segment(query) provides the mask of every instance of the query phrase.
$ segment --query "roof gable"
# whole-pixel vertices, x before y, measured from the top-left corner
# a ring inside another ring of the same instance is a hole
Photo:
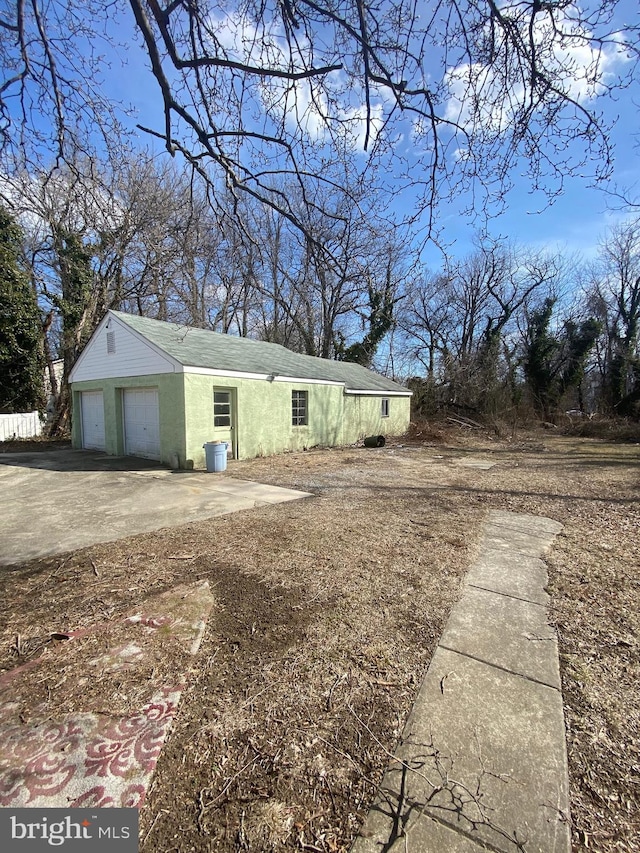
[[[70,382],[86,381],[109,378],[170,373],[180,369],[179,363],[145,336],[141,335],[121,319],[124,315],[114,312],[108,312],[94,332],[90,340],[74,365],[70,375]]]

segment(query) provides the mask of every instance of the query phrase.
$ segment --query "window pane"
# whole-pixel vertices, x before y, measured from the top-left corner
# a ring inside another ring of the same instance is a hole
[[[218,391],[214,390],[214,405],[213,409],[214,419],[214,427],[218,427],[227,428],[231,427],[231,391]]]
[[[307,425],[307,392],[303,391],[292,391],[292,425],[296,426]]]

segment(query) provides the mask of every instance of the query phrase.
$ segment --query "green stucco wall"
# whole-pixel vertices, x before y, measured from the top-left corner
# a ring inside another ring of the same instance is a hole
[[[345,395],[344,421],[343,432],[343,444],[351,444],[369,435],[401,435],[407,431],[410,420],[410,397],[389,396],[379,395]],[[389,417],[382,417],[382,409],[381,402],[383,398],[388,400]]]
[[[186,459],[184,406],[184,374],[177,373],[79,382],[72,383],[73,404],[72,413],[72,446],[77,449],[82,447],[80,396],[82,391],[103,391],[105,426],[105,451],[111,455],[124,455],[124,438],[122,396],[122,390],[126,388],[157,388],[158,395],[161,457],[160,462],[170,464],[172,455],[177,454],[180,466],[183,467]]]
[[[72,445],[79,449],[82,445],[80,414],[80,395],[82,391],[102,390],[104,399],[106,453],[121,456],[124,452],[122,404],[122,388],[158,388],[161,461],[169,465],[175,453],[181,468],[205,468],[204,442],[226,437],[213,427],[213,389],[231,389],[234,397],[234,429],[231,439],[235,455],[241,459],[270,455],[289,450],[300,450],[318,445],[335,446],[354,443],[368,435],[404,434],[409,424],[410,398],[389,396],[389,417],[381,417],[381,400],[385,395],[346,395],[341,385],[277,382],[206,375],[177,373],[73,383]],[[306,391],[308,396],[308,425],[292,426],[291,398],[293,390]]]
[[[194,467],[204,467],[203,443],[214,439],[213,416],[213,388],[235,389],[237,415],[234,442],[239,459],[270,455],[287,450],[298,450],[320,444],[329,446],[342,444],[343,387],[303,383],[269,382],[262,380],[227,378],[188,374],[185,378],[185,408],[187,456],[193,460]],[[291,422],[291,390],[308,391],[308,425],[294,427]]]

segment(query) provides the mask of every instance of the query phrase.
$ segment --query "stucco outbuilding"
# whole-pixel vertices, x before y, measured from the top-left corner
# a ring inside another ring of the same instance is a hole
[[[111,311],[104,316],[70,374],[73,405],[72,438],[74,447],[105,451],[109,454],[142,456],[181,468],[202,468],[205,463],[203,443],[217,440],[228,441],[230,457],[241,459],[316,446],[349,445],[368,435],[404,434],[410,421],[410,390],[357,364],[333,361],[299,354],[277,345]]]

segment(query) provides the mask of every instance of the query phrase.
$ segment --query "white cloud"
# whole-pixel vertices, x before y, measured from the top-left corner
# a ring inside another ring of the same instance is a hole
[[[520,102],[524,94],[524,87],[517,85],[510,91],[505,91],[502,82],[494,73],[491,67],[478,64],[462,64],[446,72],[445,80],[450,96],[447,102],[444,117],[448,121],[468,129],[475,123],[485,128],[500,131],[505,129],[512,121],[514,104]]]
[[[340,71],[333,71],[323,76],[321,82],[311,79],[293,80],[281,77],[264,77],[256,81],[260,109],[279,121],[283,119],[291,132],[301,132],[311,141],[320,143],[338,135],[354,150],[363,150],[367,132],[367,113],[363,92],[350,87]],[[279,23],[265,19],[257,24],[245,16],[235,13],[208,19],[212,37],[230,58],[252,65],[290,71],[302,71],[313,66],[313,51],[308,41],[301,37],[293,44],[287,40]],[[383,127],[384,99],[380,93],[373,91],[368,127],[369,145],[373,142]]]
[[[234,12],[220,17],[211,16],[208,20],[208,26],[211,33],[211,40],[225,51],[230,59],[258,66],[268,64],[276,68],[284,68],[292,57],[280,25],[272,20],[261,20],[259,24],[253,21],[246,15]]]
[[[322,143],[338,136],[352,150],[364,150],[365,140],[370,147],[384,126],[384,105],[378,101],[372,101],[368,117],[366,104],[362,101],[352,106],[353,96],[349,98],[341,83],[332,86],[330,81],[324,87],[315,87],[308,79],[294,82],[272,81],[263,90],[264,106],[284,118],[289,130],[293,133],[300,129],[310,141]]]
[[[596,45],[592,39],[592,33],[579,22],[576,6],[565,11],[554,9],[554,22],[548,15],[540,14],[536,17],[532,32],[539,68],[545,71],[559,91],[581,105],[585,105],[603,93],[608,80],[626,59],[621,36],[606,47]],[[519,76],[510,81],[500,74],[499,58],[495,65],[463,63],[446,71],[445,81],[449,94],[444,117],[465,129],[474,125],[490,132],[499,132],[511,126],[515,113],[531,95],[528,83]],[[528,45],[530,17],[517,6],[503,5],[501,12],[518,23],[524,43]],[[497,58],[501,56],[500,44],[496,50]]]
[[[97,182],[92,182],[88,179],[77,181],[67,172],[63,170],[51,174],[23,172],[14,175],[0,174],[0,194],[16,217],[25,234],[33,238],[41,238],[51,232],[50,220],[62,222],[66,228],[96,239],[98,232],[118,227],[124,216],[124,210],[117,196],[109,192]]]
[[[367,138],[367,128],[369,136],[369,145],[374,142],[384,125],[383,106],[380,102],[371,104],[368,128],[367,127],[367,112],[365,104],[344,111],[344,121],[348,123],[349,127],[349,132],[353,147],[360,150],[364,150],[365,141]]]

